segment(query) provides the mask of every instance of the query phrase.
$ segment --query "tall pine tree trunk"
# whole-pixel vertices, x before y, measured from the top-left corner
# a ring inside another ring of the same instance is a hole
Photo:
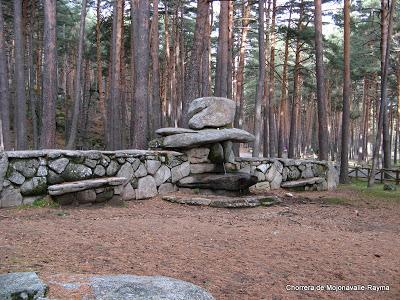
[[[381,73],[383,78],[384,68],[386,68],[385,56],[390,43],[391,35],[389,32],[392,29],[389,29],[389,24],[393,20],[389,20],[390,16],[388,8],[390,0],[381,0]],[[391,168],[391,141],[389,131],[389,123],[387,110],[385,105],[381,113],[383,121],[383,158],[383,168]],[[384,86],[384,80],[385,79],[381,78],[381,90],[386,89]],[[395,1],[392,0],[392,6]],[[383,95],[381,91],[381,96]],[[386,99],[383,100],[386,102]]]
[[[83,0],[82,3],[81,12],[80,25],[78,45],[78,49],[76,61],[76,75],[75,82],[76,82],[74,98],[74,106],[71,127],[69,138],[67,144],[67,149],[76,149],[76,142],[78,130],[78,125],[80,114],[81,92],[82,86],[81,82],[82,70],[82,60],[84,48],[85,23],[86,17],[86,8],[87,0]]]
[[[259,19],[258,39],[259,45],[259,67],[256,98],[255,101],[255,108],[254,129],[255,137],[253,153],[252,152],[253,157],[259,157],[261,141],[261,109],[263,97],[264,88],[265,72],[265,42],[264,19],[264,8],[265,2],[264,0],[260,0],[258,9]]]
[[[122,0],[117,0],[114,2],[113,15],[112,46],[111,52],[110,89],[109,101],[110,115],[109,123],[110,137],[110,143],[109,148],[112,150],[120,149],[122,145],[121,126],[121,116],[120,112],[121,106],[121,86],[120,88],[121,65],[120,58],[121,60],[122,35],[120,26],[123,13],[123,5]]]
[[[147,149],[148,135],[149,137],[148,126],[148,98],[149,100],[148,89],[149,63],[149,49],[150,51],[149,42],[149,0],[140,0],[137,5],[136,20],[134,20],[137,29],[132,33],[136,35],[135,42],[135,85],[136,85],[134,97],[134,105],[133,118],[135,123],[133,135],[134,135],[133,142],[133,147],[139,149]]]
[[[158,0],[153,0],[153,11],[151,31],[151,48],[152,70],[152,95],[151,99],[152,113],[151,120],[152,118],[152,126],[151,130],[150,135],[153,136],[153,131],[159,129],[161,126],[161,111],[160,88],[159,60],[158,53],[159,49],[159,45],[158,12]]]
[[[189,60],[185,78],[185,95],[183,101],[182,122],[182,126],[186,127],[188,122],[188,118],[187,113],[190,102],[195,99],[201,96],[201,92],[203,88],[200,86],[201,80],[201,76],[200,72],[201,68],[201,62],[204,39],[208,40],[209,36],[205,37],[207,22],[209,22],[209,2],[206,0],[198,0],[197,5],[197,13],[194,36],[193,45],[191,51],[191,55]]]
[[[324,81],[325,77],[324,75],[323,52],[323,46],[322,23],[322,19],[321,0],[314,0],[315,8],[315,15],[314,19],[315,25],[315,40],[316,62],[317,95],[318,113],[318,132],[319,152],[318,152],[320,160],[328,160],[328,153],[329,149],[328,144],[328,136],[327,116],[326,105],[325,92]]]
[[[344,0],[344,54],[343,95],[343,103],[342,126],[341,156],[340,175],[340,183],[344,184],[349,183],[348,166],[349,168],[349,151],[348,147],[349,137],[350,113],[350,103],[351,87],[350,64],[350,0]]]
[[[293,92],[293,98],[291,110],[290,131],[289,135],[288,158],[295,158],[298,138],[298,128],[299,126],[298,117],[300,105],[300,71],[301,49],[301,42],[299,33],[302,31],[302,21],[304,10],[303,1],[301,1],[300,14],[297,28],[298,34],[296,40],[296,45],[295,64],[294,69]]]
[[[56,36],[56,0],[44,0],[44,38],[43,85],[42,89],[43,93],[43,107],[41,133],[40,143],[42,148],[54,148],[56,141],[56,109],[57,87],[57,59]]]
[[[229,21],[229,8],[230,6],[229,1],[221,1],[220,15],[219,22],[219,31],[217,53],[216,71],[215,82],[215,96],[220,97],[227,97],[228,85],[228,59],[229,27],[228,25]]]
[[[0,141],[0,148],[3,148],[3,150],[11,150],[10,120],[10,98],[8,81],[7,62],[5,45],[4,24],[3,12],[2,9],[4,1],[0,1],[0,117],[1,125],[0,130],[2,138]]]
[[[285,135],[287,131],[285,127],[286,125],[287,114],[288,84],[288,71],[289,43],[289,34],[291,25],[292,5],[290,8],[289,15],[288,24],[285,43],[284,58],[282,75],[281,88],[281,92],[280,107],[278,119],[279,119],[278,140],[278,157],[283,157],[283,152],[285,144],[285,140],[286,136]]]
[[[273,0],[272,14],[271,33],[271,45],[270,54],[269,77],[269,82],[268,105],[268,120],[264,120],[264,122],[268,122],[269,132],[268,130],[269,136],[268,134],[269,140],[269,155],[271,158],[276,157],[277,152],[276,146],[277,136],[275,123],[274,108],[275,84],[275,51],[276,37],[275,33],[276,13],[276,0]]]
[[[97,83],[99,102],[99,109],[102,117],[103,125],[103,129],[102,134],[105,139],[104,144],[106,145],[108,144],[107,131],[107,125],[108,121],[106,116],[105,101],[103,87],[102,63],[101,50],[101,41],[100,18],[101,17],[100,10],[101,0],[97,0],[96,13],[96,49],[97,71]]]
[[[22,0],[14,0],[14,17],[15,49],[15,76],[16,88],[15,115],[15,122],[16,126],[15,130],[16,136],[16,150],[23,150],[27,148],[27,125],[27,113],[25,91],[24,59],[24,48],[22,28]]]
[[[373,152],[372,165],[370,175],[368,181],[368,187],[372,187],[375,181],[376,171],[378,163],[379,153],[382,143],[382,135],[385,121],[384,116],[386,108],[387,89],[388,73],[389,64],[390,48],[390,44],[392,32],[392,25],[393,17],[396,5],[396,0],[392,0],[389,14],[386,47],[384,57],[384,62],[382,71],[381,82],[381,96],[380,103],[378,111],[378,126],[377,126],[375,143]],[[390,164],[390,152],[388,158],[384,150],[384,158],[388,159]]]

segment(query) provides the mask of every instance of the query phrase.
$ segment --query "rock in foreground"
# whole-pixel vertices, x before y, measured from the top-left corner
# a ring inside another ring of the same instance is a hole
[[[39,278],[35,272],[21,272],[19,273],[12,273],[4,274],[0,275],[0,299],[8,300],[21,299],[38,299],[45,296],[47,291],[47,287]]]
[[[145,276],[123,275],[119,275],[115,276],[107,276],[93,277],[91,280],[91,285],[94,291],[95,297],[96,300],[150,300],[154,299],[175,300],[210,300],[214,299],[210,294],[203,289],[191,283],[167,277],[159,276]]]

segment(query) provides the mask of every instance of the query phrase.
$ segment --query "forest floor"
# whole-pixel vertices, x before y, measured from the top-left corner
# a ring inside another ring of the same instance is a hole
[[[158,198],[141,201],[132,201],[123,207],[103,207],[99,206],[63,208],[55,207],[1,209],[0,214],[0,273],[22,271],[37,271],[40,277],[50,285],[50,298],[65,299],[80,299],[80,295],[85,292],[84,286],[75,288],[61,283],[76,281],[93,274],[127,274],[168,276],[192,282],[210,291],[216,299],[319,299],[323,298],[370,299],[400,299],[400,192],[382,192],[382,186],[367,191],[363,184],[358,183],[330,192],[309,192],[293,193],[295,197],[286,197],[284,192],[278,192],[284,201],[278,206],[241,209],[228,209],[188,206],[166,202]],[[287,291],[288,286],[307,285],[328,285],[389,285],[390,291],[338,292],[328,291]]]

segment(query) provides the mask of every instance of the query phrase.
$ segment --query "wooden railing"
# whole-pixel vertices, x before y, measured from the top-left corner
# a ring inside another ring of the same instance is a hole
[[[395,182],[396,186],[400,184],[400,169],[387,169],[383,168],[381,169],[377,169],[376,171],[375,180],[379,180],[381,183],[391,181],[391,182]],[[358,179],[368,179],[371,171],[371,167],[354,166],[350,166],[349,169],[349,176]]]

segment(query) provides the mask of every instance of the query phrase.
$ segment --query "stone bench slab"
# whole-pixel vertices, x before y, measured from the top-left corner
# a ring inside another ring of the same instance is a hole
[[[291,181],[283,182],[281,185],[282,188],[289,188],[302,187],[307,185],[311,185],[321,183],[324,181],[324,178],[320,177],[314,177],[310,178]]]
[[[102,178],[85,180],[72,182],[68,182],[49,186],[48,191],[50,195],[55,196],[61,195],[69,193],[77,192],[89,189],[98,188],[106,186],[116,186],[121,185],[125,183],[127,179],[124,177],[109,177],[105,178]]]

